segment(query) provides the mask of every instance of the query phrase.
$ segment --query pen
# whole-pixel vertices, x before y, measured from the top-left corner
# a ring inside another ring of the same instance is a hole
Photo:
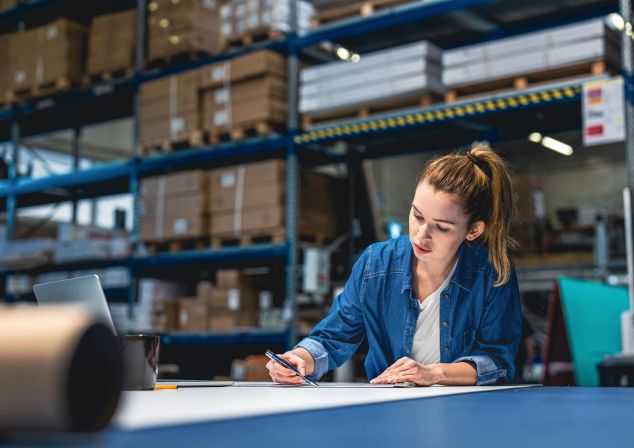
[[[298,376],[305,380],[308,383],[318,388],[318,384],[312,381],[303,375],[292,365],[282,358],[278,356],[270,350],[266,350],[265,354],[272,360],[278,363],[284,367],[294,372]]]

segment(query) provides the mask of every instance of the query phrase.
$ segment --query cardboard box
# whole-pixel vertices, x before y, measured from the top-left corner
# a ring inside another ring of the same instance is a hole
[[[179,330],[179,302],[175,299],[164,299],[154,303],[152,309],[152,317],[151,315],[152,327],[154,330],[168,332]]]
[[[155,215],[141,217],[140,224],[140,238],[144,241],[154,241],[199,238],[207,236],[208,232],[208,218],[198,210],[185,210],[174,214],[167,214],[162,217]]]
[[[208,176],[207,171],[201,170],[194,170],[192,171],[186,171],[160,176],[146,178],[142,180],[140,192],[144,197],[155,196],[161,194],[176,195],[184,193],[197,192],[201,192],[207,189]]]
[[[248,284],[246,275],[245,277],[241,270],[235,269],[221,269],[216,272],[216,283],[219,288],[238,288],[246,286]]]
[[[201,71],[193,70],[177,75],[143,83],[140,90],[139,119],[140,144],[152,144],[157,140],[187,137],[194,131],[201,128],[198,89]]]
[[[15,8],[17,4],[17,0],[0,0],[0,11],[4,11]]]
[[[89,31],[89,43],[87,59],[87,74],[92,75],[126,69],[132,69],[134,65],[136,10],[127,10],[95,17],[91,23]]]
[[[214,288],[211,292],[209,304],[212,310],[230,311],[239,314],[248,314],[259,307],[259,301],[257,293],[252,288],[242,286],[237,288]]]
[[[208,281],[201,281],[197,283],[196,296],[199,301],[205,302],[209,304],[211,303],[211,295],[214,287],[212,282]]]
[[[268,75],[275,75],[279,78],[286,78],[288,70],[285,57],[271,50],[259,50],[261,51],[252,52],[225,62],[213,64],[203,70],[201,77],[201,88],[220,87],[224,86],[252,78],[256,78]]]
[[[232,378],[236,381],[270,381],[271,378],[266,367],[269,359],[266,355],[251,355],[242,360],[233,360],[231,370]]]
[[[181,298],[179,305],[179,329],[185,331],[206,331],[208,328],[208,306],[206,302],[202,302],[195,298],[191,298]]]
[[[212,309],[209,315],[208,324],[210,331],[230,331],[246,327],[253,327],[257,325],[258,313],[256,309],[239,312],[217,309]]]
[[[142,196],[140,199],[140,217],[149,216],[177,214],[182,211],[196,211],[202,214],[208,213],[209,197],[208,192],[204,190],[196,190],[196,191],[172,194],[165,194],[161,196]]]
[[[84,45],[85,27],[67,19],[58,19],[44,26],[9,35],[9,89],[18,90],[64,81],[76,82],[80,80],[82,73],[82,56]]]
[[[177,2],[169,0],[155,0],[149,9],[148,22],[148,60],[167,59],[177,55],[198,52],[208,54],[215,54],[220,49],[219,40],[218,9],[217,1],[211,0],[181,0]]]

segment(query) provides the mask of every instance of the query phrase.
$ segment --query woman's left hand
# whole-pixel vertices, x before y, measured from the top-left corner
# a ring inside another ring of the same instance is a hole
[[[408,357],[403,357],[397,361],[380,375],[369,382],[373,384],[390,384],[406,382],[413,382],[421,386],[427,386],[438,383],[443,377],[444,373],[439,365],[424,365],[415,361]]]

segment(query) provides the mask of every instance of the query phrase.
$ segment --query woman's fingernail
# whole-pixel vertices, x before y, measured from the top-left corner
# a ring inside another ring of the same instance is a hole
[[[394,382],[394,378],[392,377],[388,377],[387,381],[390,383],[393,383]]]

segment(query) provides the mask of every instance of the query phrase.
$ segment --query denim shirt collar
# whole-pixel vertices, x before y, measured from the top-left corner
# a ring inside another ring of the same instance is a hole
[[[469,243],[465,240],[461,245],[459,249],[458,259],[458,263],[450,282],[455,284],[466,291],[470,291],[472,286],[473,278],[474,259],[479,245],[473,243]],[[403,260],[404,268],[403,285],[402,283],[401,294],[403,294],[407,289],[411,290],[412,280],[412,264],[414,256],[412,246],[408,237],[402,237],[406,239],[406,248]]]

